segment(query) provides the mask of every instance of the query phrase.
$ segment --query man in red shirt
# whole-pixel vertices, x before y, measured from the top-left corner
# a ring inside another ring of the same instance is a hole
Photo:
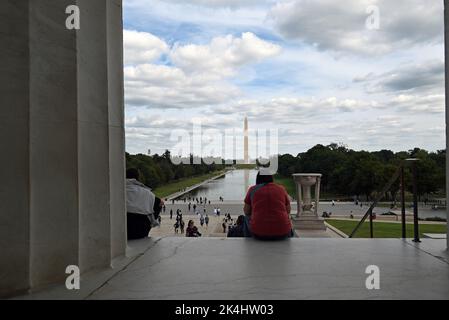
[[[284,239],[293,236],[292,226],[290,218],[290,213],[291,209],[289,197],[284,187],[273,182],[273,176],[269,174],[264,174],[259,171],[256,181],[256,185],[251,187],[248,191],[245,200],[244,212],[249,221],[250,234],[256,238],[269,240]]]

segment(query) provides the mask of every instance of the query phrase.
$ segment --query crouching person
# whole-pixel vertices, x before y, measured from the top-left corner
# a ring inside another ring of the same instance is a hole
[[[127,228],[128,240],[148,237],[151,228],[159,225],[158,220],[161,210],[164,204],[162,200],[158,198],[152,193],[151,189],[139,181],[139,170],[132,168],[127,170],[126,175],[126,196],[127,218]]]
[[[188,226],[186,230],[186,237],[201,237],[201,233],[200,233],[195,225],[193,220],[191,220],[188,222]]]

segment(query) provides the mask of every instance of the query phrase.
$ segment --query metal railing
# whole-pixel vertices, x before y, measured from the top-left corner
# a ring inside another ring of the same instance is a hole
[[[362,218],[348,237],[352,238],[369,216],[370,239],[374,237],[373,210],[377,204],[385,195],[385,194],[398,179],[400,179],[401,209],[401,228],[402,238],[406,238],[406,219],[405,196],[405,167],[407,163],[411,164],[413,192],[413,213],[414,237],[413,241],[420,242],[419,233],[418,206],[418,197],[417,174],[416,162],[419,160],[415,158],[411,158],[403,161],[401,164],[370,206]]]

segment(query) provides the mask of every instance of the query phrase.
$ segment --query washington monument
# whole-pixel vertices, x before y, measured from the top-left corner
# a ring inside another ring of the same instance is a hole
[[[248,121],[247,117],[245,117],[244,122],[244,162],[245,164],[249,164],[248,144]]]

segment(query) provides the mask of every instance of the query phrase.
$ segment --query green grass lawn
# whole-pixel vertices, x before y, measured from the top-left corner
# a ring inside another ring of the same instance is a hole
[[[249,169],[251,170],[256,168],[258,166],[255,164],[238,164],[234,165],[236,169]]]
[[[211,173],[193,177],[184,179],[167,184],[159,187],[153,190],[153,191],[157,197],[163,198],[175,193],[181,190],[202,182],[220,174],[224,172],[224,170],[219,170],[221,171],[216,171]]]
[[[374,222],[373,231],[374,229],[374,238],[401,238],[401,223]],[[342,220],[326,219],[326,222],[335,227],[343,232],[348,235],[353,231],[359,220],[350,221],[346,220]],[[423,233],[447,233],[446,224],[419,224],[420,238]],[[360,228],[354,236],[354,238],[370,238],[369,225],[369,221],[366,221]],[[413,237],[413,224],[407,224],[406,229],[407,237]]]
[[[286,188],[287,192],[290,196],[295,197],[296,191],[296,187],[292,177],[284,177],[277,175],[275,177],[275,182],[279,184],[284,186]]]

